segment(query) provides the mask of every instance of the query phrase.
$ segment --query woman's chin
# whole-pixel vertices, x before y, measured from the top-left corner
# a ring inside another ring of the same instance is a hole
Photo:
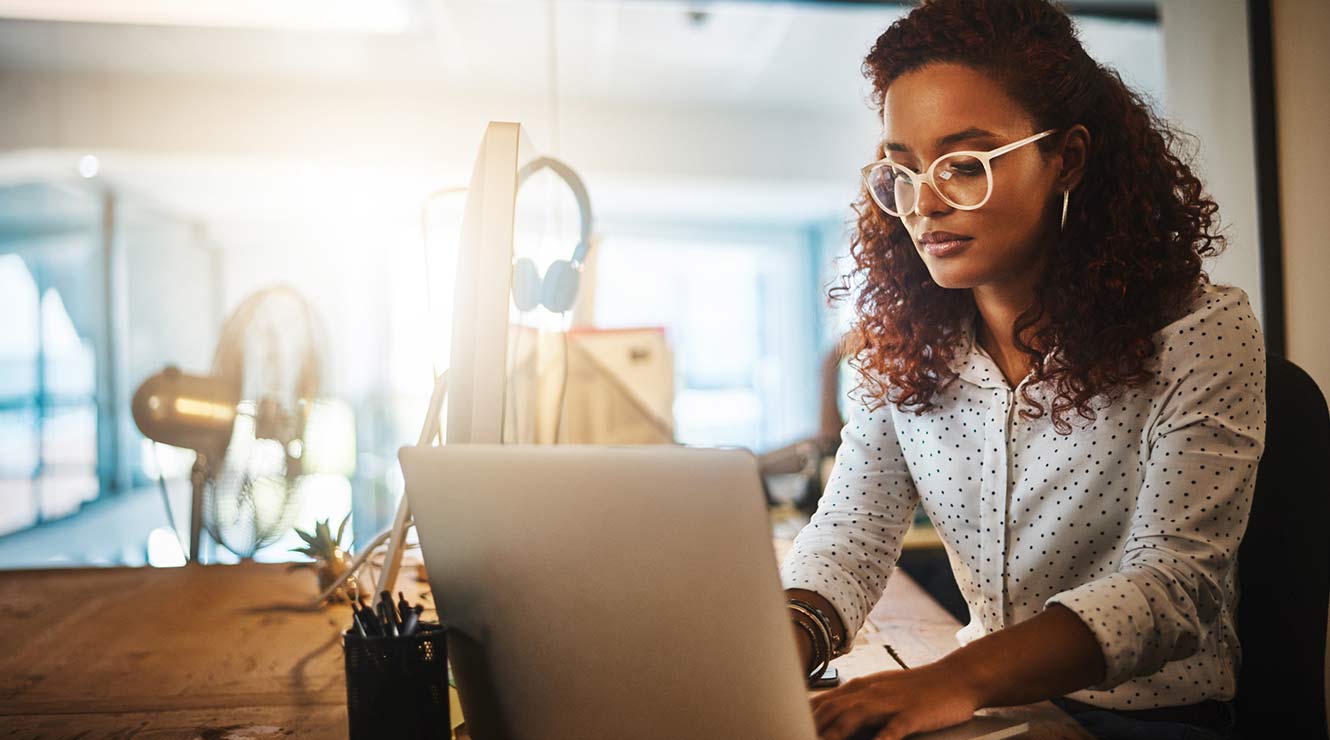
[[[940,287],[950,289],[965,289],[972,288],[984,282],[982,275],[974,270],[966,269],[961,265],[938,265],[926,263],[933,281]]]

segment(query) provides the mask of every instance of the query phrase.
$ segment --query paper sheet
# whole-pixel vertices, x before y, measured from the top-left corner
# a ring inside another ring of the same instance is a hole
[[[890,670],[901,670],[901,666],[893,659],[886,648],[887,644],[881,632],[866,630],[861,631],[856,637],[852,651],[832,661],[831,665],[837,668],[843,683],[852,679]]]

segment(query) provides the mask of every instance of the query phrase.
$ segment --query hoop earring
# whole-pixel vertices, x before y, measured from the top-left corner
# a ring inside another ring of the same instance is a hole
[[[1061,216],[1060,228],[1060,232],[1065,229],[1065,225],[1069,200],[1069,190],[1065,190],[1064,193]]]

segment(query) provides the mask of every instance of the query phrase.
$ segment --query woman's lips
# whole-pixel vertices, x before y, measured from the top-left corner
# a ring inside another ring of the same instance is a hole
[[[957,253],[967,247],[973,238],[963,238],[954,240],[929,242],[922,245],[924,249],[930,256],[937,257],[945,257]]]

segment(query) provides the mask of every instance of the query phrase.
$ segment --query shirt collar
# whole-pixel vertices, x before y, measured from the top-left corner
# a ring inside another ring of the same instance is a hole
[[[954,354],[949,364],[951,369],[960,379],[980,387],[1008,389],[1009,385],[996,364],[977,342],[975,336],[975,322],[978,316],[972,316],[962,322],[961,335]]]
[[[975,322],[979,320],[976,313],[962,322],[961,333],[952,359],[949,364],[952,371],[962,380],[983,388],[1010,389],[1011,387],[994,360],[990,356],[977,342],[975,334]],[[1057,351],[1056,345],[1052,351],[1045,355],[1043,364],[1046,369]]]

